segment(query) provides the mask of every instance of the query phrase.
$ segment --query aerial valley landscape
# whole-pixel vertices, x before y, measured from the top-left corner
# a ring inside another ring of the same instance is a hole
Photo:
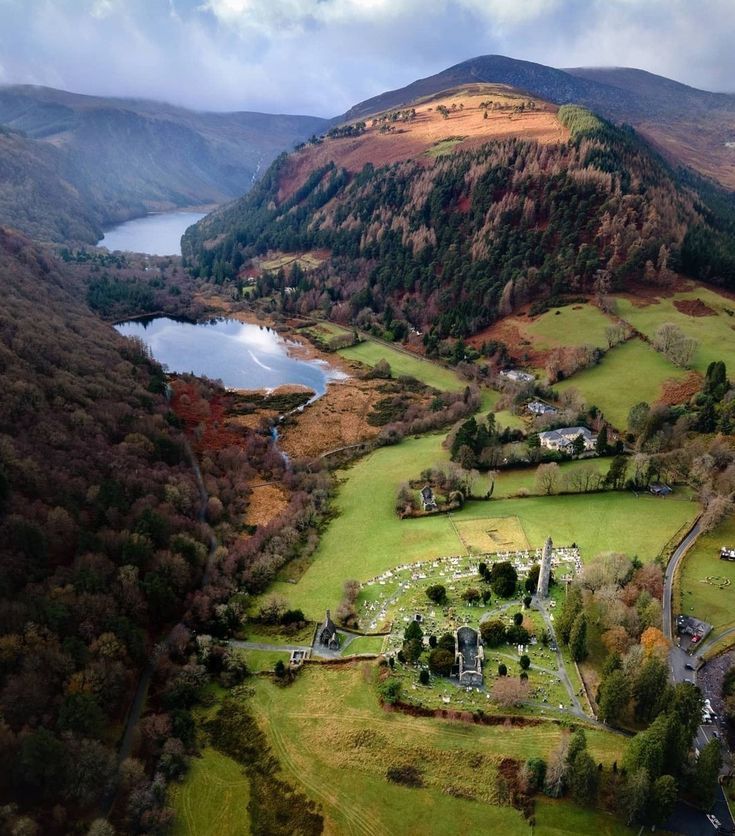
[[[731,49],[735,13],[725,2],[625,2],[452,3],[264,2],[0,1],[0,836],[150,836],[542,834],[735,834],[735,65]]]

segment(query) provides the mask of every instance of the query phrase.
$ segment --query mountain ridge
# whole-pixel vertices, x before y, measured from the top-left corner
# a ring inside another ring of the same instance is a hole
[[[735,190],[735,149],[726,144],[735,140],[735,94],[704,91],[636,68],[577,68],[565,70],[499,55],[487,55],[468,59],[403,87],[380,94],[355,105],[341,117],[342,121],[366,118],[373,112],[407,104],[411,100],[463,84],[477,82],[506,84],[555,104],[579,104],[616,123],[629,123],[673,163],[689,167],[731,190]]]
[[[91,225],[75,224],[72,209],[60,200],[41,205],[20,189],[13,190],[14,204],[0,203],[0,222],[11,224],[41,240],[67,241],[66,229],[74,229],[80,241],[96,243],[102,227],[152,211],[226,202],[246,192],[260,171],[280,152],[328,123],[319,117],[274,115],[243,111],[235,113],[202,113],[148,100],[111,99],[41,87],[22,85],[0,87],[0,124],[15,132],[15,180],[23,169],[21,160],[54,157],[54,164],[39,172],[29,165],[24,171],[33,192],[48,191],[51,178],[59,180],[51,191],[63,191],[69,186],[83,201]],[[13,179],[7,171],[0,179],[8,192]]]

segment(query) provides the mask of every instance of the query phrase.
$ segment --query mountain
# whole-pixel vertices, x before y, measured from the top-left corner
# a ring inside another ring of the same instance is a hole
[[[582,105],[615,122],[631,124],[673,162],[687,166],[735,191],[735,147],[727,144],[735,142],[735,95],[704,91],[643,71],[624,68],[581,68],[562,70],[531,62],[494,55],[473,58],[402,88],[387,92],[354,106],[343,117],[344,121],[360,120],[373,113],[396,107],[456,86],[477,82],[506,84],[557,104],[572,103]]]
[[[266,252],[329,253],[318,271],[261,276],[255,295],[276,296],[284,312],[307,314],[318,306],[339,320],[399,336],[412,328],[423,332],[429,348],[448,337],[467,337],[518,306],[552,304],[552,300],[605,287],[622,290],[641,283],[667,283],[673,270],[735,288],[735,250],[732,243],[733,213],[728,200],[691,177],[685,182],[630,128],[618,127],[575,105],[555,106],[507,86],[474,82],[432,95],[421,85],[421,97],[410,102],[403,93],[381,100],[399,108],[376,113],[376,103],[354,111],[367,118],[336,127],[288,155],[281,155],[249,195],[215,212],[187,231],[183,251],[190,266],[216,281],[247,280]]]
[[[63,172],[65,162],[60,151],[50,144],[32,140],[15,131],[0,127],[0,223],[9,223],[36,239],[59,241],[72,240],[96,242],[102,233],[100,221],[104,214],[103,207],[88,193],[74,184]]]
[[[93,97],[42,87],[18,86],[0,88],[0,124],[15,132],[12,173],[0,168],[0,191],[7,195],[0,205],[0,219],[33,235],[67,241],[70,219],[80,214],[89,220],[73,229],[81,240],[96,242],[100,227],[154,210],[218,203],[246,193],[262,168],[267,166],[279,151],[324,128],[327,120],[305,116],[273,115],[247,112],[225,113],[197,113],[160,102]],[[82,211],[55,197],[71,190],[83,203]],[[42,183],[47,184],[48,200],[41,209],[42,220],[38,221],[39,208],[36,199]],[[23,164],[23,159],[42,161],[42,172]],[[25,173],[28,183],[28,193],[18,186]]]

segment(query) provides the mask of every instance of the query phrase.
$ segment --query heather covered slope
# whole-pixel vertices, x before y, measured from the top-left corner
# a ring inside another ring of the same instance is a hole
[[[692,187],[685,187],[632,131],[615,128],[579,108],[565,107],[558,115],[570,138],[551,143],[505,138],[433,158],[423,155],[380,167],[368,163],[357,175],[326,158],[332,147],[338,160],[341,138],[328,139],[293,156],[280,157],[249,196],[205,218],[185,235],[185,255],[200,274],[222,281],[235,277],[253,258],[270,250],[301,251],[323,247],[332,257],[323,267],[293,282],[295,288],[281,298],[284,310],[305,313],[320,305],[340,321],[381,319],[399,335],[410,327],[432,331],[427,340],[470,335],[521,304],[602,289],[622,289],[640,282],[665,283],[675,269],[731,286],[735,281],[734,259],[713,215]],[[266,294],[282,288],[290,279],[282,276],[262,279],[257,291]],[[315,163],[293,188],[293,171],[303,169],[303,155],[313,155]]]
[[[13,130],[22,149],[14,155],[14,168],[29,181],[30,194],[12,186],[17,178],[0,169],[0,220],[39,238],[61,241],[73,238],[96,242],[98,229],[80,227],[67,234],[68,219],[78,214],[91,217],[96,227],[155,210],[187,206],[220,203],[245,193],[261,169],[269,164],[277,154],[327,124],[321,118],[253,113],[198,113],[158,102],[90,97],[36,86],[0,87],[0,124]],[[50,191],[42,207],[34,198],[35,183],[48,180],[56,191],[65,186],[75,192],[80,211]],[[51,170],[39,171],[31,160],[52,155]]]
[[[735,149],[727,144],[735,139],[735,95],[699,90],[653,74],[631,68],[579,68],[564,70],[497,55],[486,55],[467,60],[427,78],[418,80],[403,88],[387,92],[358,104],[345,114],[344,120],[354,120],[388,108],[400,107],[413,100],[457,85],[480,82],[506,84],[556,104],[572,103],[584,106],[615,122],[631,124],[652,141],[675,163],[690,166],[700,173],[713,178],[727,188],[735,189]]]

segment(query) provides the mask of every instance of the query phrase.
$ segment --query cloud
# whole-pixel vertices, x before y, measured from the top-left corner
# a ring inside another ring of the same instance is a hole
[[[41,83],[89,93],[159,98],[201,109],[253,109],[334,115],[365,98],[481,54],[498,53],[557,66],[606,65],[636,66],[709,89],[735,89],[735,52],[731,47],[735,26],[733,0],[522,0],[0,0],[0,52],[5,82]]]

